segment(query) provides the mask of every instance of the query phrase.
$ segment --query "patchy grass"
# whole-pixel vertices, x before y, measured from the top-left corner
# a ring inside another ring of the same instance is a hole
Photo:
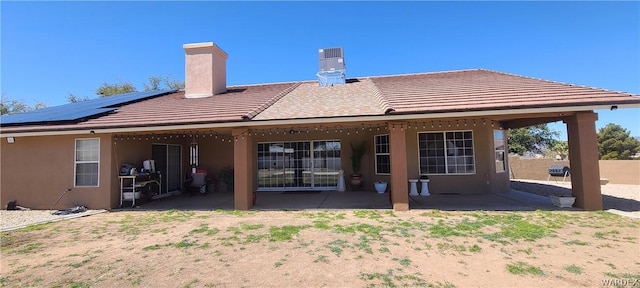
[[[141,248],[145,251],[159,250],[161,247],[160,245],[156,244],[148,246]]]
[[[269,241],[274,242],[290,241],[291,240],[298,235],[300,231],[309,227],[310,226],[298,226],[287,225],[279,227],[274,226],[270,227],[269,231],[269,235],[268,237]]]
[[[369,254],[373,254],[373,251],[370,245],[370,238],[364,235],[361,235],[359,238],[359,242],[355,245],[358,249],[362,250]]]
[[[174,244],[173,243],[173,247],[178,248],[189,248],[198,245],[196,241],[190,241],[185,239],[181,241]]]
[[[455,227],[449,226],[444,223],[444,220],[439,220],[437,224],[430,227],[429,230],[432,236],[439,237],[460,236],[463,234],[457,231],[456,231]]]
[[[404,267],[408,267],[411,263],[411,260],[409,258],[405,257],[406,258],[399,259],[398,261],[400,265]]]
[[[34,224],[28,225],[26,227],[19,229],[15,230],[18,232],[28,232],[44,230],[50,227],[51,222],[47,222],[47,223]]]
[[[182,280],[171,284],[179,287],[218,287],[225,286],[248,287],[259,286],[256,279],[233,271],[246,271],[248,265],[264,274],[292,281],[296,267],[307,267],[313,271],[326,271],[316,277],[341,274],[343,267],[357,265],[354,272],[360,277],[348,280],[351,287],[425,287],[486,286],[484,282],[472,282],[479,276],[465,271],[444,271],[436,265],[430,268],[438,278],[423,277],[425,259],[439,258],[443,265],[470,269],[485,259],[493,260],[479,272],[491,277],[498,274],[511,280],[542,275],[561,272],[562,277],[547,277],[551,284],[582,283],[584,276],[600,275],[633,278],[639,275],[623,273],[636,269],[640,262],[633,264],[617,260],[633,252],[628,248],[639,243],[633,232],[640,221],[594,212],[535,211],[519,212],[478,211],[448,212],[433,210],[402,212],[367,210],[349,211],[251,212],[209,211],[118,212],[86,226],[82,223],[89,217],[63,223],[47,224],[45,228],[2,233],[2,251],[8,272],[0,280],[1,287],[71,287],[72,283],[79,285],[103,286],[108,275],[115,286],[159,287],[180,276]],[[555,255],[568,246],[574,250],[593,248],[576,256],[575,263],[552,271],[545,256]],[[204,267],[220,267],[225,281],[206,273],[188,274]],[[60,258],[55,249],[62,246],[79,252]],[[155,263],[146,269],[128,267],[129,259],[135,263]],[[341,285],[327,278],[318,283],[328,286]],[[56,272],[61,278],[51,280],[45,276]],[[260,263],[243,259],[261,259]],[[286,255],[300,255],[304,257],[290,257]]]
[[[565,245],[575,245],[584,246],[589,245],[589,243],[584,241],[576,240],[572,240],[570,241],[564,242]]]
[[[572,264],[573,265],[566,266],[563,268],[567,271],[574,274],[582,274],[583,271],[581,267],[577,266]]]
[[[617,230],[610,230],[612,231],[604,232],[596,232],[594,233],[594,237],[597,239],[611,239],[608,237],[614,235],[618,235],[621,233]]]
[[[358,218],[371,219],[375,220],[382,219],[383,217],[378,211],[374,210],[355,210],[357,211],[353,211],[354,216]]]
[[[469,250],[471,252],[478,252],[482,251],[482,248],[476,244],[472,245],[474,246],[469,247],[468,251]]]
[[[349,234],[353,235],[359,233],[372,237],[379,238],[380,234],[384,227],[378,225],[374,225],[363,223],[359,223],[357,224],[353,223],[348,225],[342,226],[344,225],[336,225],[333,227],[333,231],[340,234]]]
[[[511,273],[517,275],[524,275],[529,274],[539,276],[544,275],[543,271],[539,268],[528,264],[524,262],[515,262],[517,263],[508,264],[507,266],[507,270]]]
[[[343,240],[339,239],[330,242],[324,246],[327,248],[333,253],[337,256],[339,257],[345,249],[350,247],[350,246],[346,240]]]
[[[420,277],[421,275],[417,273],[413,274],[396,274],[397,272],[390,269],[385,273],[360,273],[360,279],[368,283],[367,287],[436,287],[440,287],[438,286],[428,285],[430,284]],[[442,287],[455,287],[453,286],[439,286]]]

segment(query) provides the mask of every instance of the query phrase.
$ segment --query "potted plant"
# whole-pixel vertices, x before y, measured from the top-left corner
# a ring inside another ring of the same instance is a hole
[[[377,192],[381,194],[385,192],[387,188],[387,182],[383,181],[378,181],[374,183],[375,188]]]
[[[366,141],[362,141],[359,145],[354,146],[353,143],[350,144],[352,152],[352,156],[351,156],[353,175],[352,173],[350,182],[352,187],[358,188],[362,186],[364,179],[360,173],[361,169],[361,162],[362,158],[366,151],[367,146],[366,145]]]
[[[226,187],[227,191],[232,192],[234,187],[234,172],[233,168],[229,167],[223,167],[219,173],[218,177],[222,184],[223,183]]]

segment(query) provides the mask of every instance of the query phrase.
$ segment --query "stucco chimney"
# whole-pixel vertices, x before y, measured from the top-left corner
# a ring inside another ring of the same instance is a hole
[[[183,48],[185,52],[185,98],[202,98],[226,92],[226,61],[228,57],[227,53],[212,42],[207,42],[203,43],[184,44]]]

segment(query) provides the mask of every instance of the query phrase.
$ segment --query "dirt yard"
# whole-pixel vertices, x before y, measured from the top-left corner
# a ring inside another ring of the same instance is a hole
[[[1,286],[6,287],[321,287],[515,287],[553,287],[618,285],[625,282],[627,287],[640,286],[639,230],[640,220],[622,217],[605,212],[550,211],[516,212],[446,212],[435,210],[414,210],[398,213],[377,210],[235,212],[231,211],[172,211],[159,212],[112,212],[46,224],[34,225],[21,229],[2,233]]]

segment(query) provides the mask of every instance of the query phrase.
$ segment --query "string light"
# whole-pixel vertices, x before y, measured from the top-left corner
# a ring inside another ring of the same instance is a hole
[[[145,141],[158,141],[162,139],[186,138],[200,138],[204,140],[208,135],[212,139],[221,139],[222,142],[230,142],[247,139],[253,136],[262,136],[275,134],[279,135],[311,133],[313,131],[323,131],[329,134],[336,133],[345,134],[349,136],[353,134],[359,134],[361,130],[366,131],[367,127],[369,131],[392,130],[400,129],[400,131],[407,131],[412,127],[416,130],[420,129],[419,125],[425,130],[429,125],[432,129],[436,125],[441,128],[445,125],[451,128],[454,123],[456,127],[465,126],[477,126],[482,119],[484,125],[489,124],[497,129],[504,129],[501,122],[483,118],[477,119],[467,119],[426,121],[418,122],[391,123],[365,124],[358,124],[351,126],[333,125],[329,126],[315,125],[308,127],[275,128],[253,129],[247,130],[236,135],[230,135],[220,134],[214,131],[179,131],[175,133],[167,133],[131,134],[118,134],[113,136],[114,141],[136,140]],[[491,121],[491,123],[486,122]]]

